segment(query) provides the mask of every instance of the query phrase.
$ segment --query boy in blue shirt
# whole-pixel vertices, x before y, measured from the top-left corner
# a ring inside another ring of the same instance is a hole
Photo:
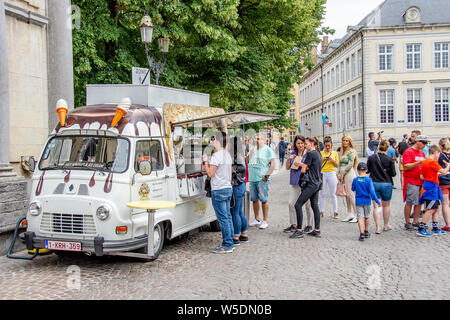
[[[369,228],[371,209],[371,200],[375,201],[378,205],[382,205],[381,204],[376,195],[372,179],[367,177],[367,173],[368,169],[366,163],[358,163],[357,169],[359,176],[355,178],[352,183],[352,189],[355,193],[357,217],[360,234],[359,240],[363,241],[365,239],[370,237]]]

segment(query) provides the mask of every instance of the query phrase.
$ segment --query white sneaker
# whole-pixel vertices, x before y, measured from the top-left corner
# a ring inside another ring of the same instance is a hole
[[[249,226],[252,227],[259,226],[261,223],[261,221],[254,219],[250,224],[249,222]]]
[[[268,223],[266,221],[262,221],[262,222],[259,227],[261,229],[266,229],[268,227]]]
[[[347,222],[354,223],[358,222],[359,221],[355,218],[352,219]]]

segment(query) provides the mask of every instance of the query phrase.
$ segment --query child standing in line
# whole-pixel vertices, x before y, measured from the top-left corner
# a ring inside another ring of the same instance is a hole
[[[371,200],[375,201],[378,205],[382,205],[381,204],[376,195],[372,179],[367,177],[367,173],[368,169],[366,163],[360,162],[357,167],[358,174],[359,176],[355,178],[352,183],[352,191],[355,191],[356,209],[357,217],[360,234],[359,240],[362,241],[365,239],[370,237],[369,229],[371,209]]]
[[[450,163],[444,162],[446,164],[446,168],[444,170],[438,162],[441,152],[440,148],[436,145],[432,145],[429,150],[429,157],[423,161],[422,166],[421,177],[424,181],[419,202],[421,204],[426,203],[426,210],[419,225],[419,228],[416,236],[427,237],[440,234],[445,234],[446,232],[441,230],[438,226],[438,210],[441,202],[443,202],[443,198],[442,191],[439,185],[438,174],[445,175],[450,171]],[[425,227],[430,217],[432,215],[432,233],[427,232]]]

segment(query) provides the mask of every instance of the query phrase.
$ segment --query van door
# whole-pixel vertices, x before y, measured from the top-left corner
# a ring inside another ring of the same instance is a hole
[[[133,165],[134,167],[134,183],[132,186],[131,197],[131,201],[140,201],[144,195],[146,187],[148,187],[148,200],[168,200],[166,196],[167,194],[167,169],[164,164],[164,158],[162,148],[162,143],[160,139],[141,139],[136,141],[135,154]],[[152,170],[151,174],[143,176],[139,172],[139,163],[143,160],[147,160],[151,162]]]

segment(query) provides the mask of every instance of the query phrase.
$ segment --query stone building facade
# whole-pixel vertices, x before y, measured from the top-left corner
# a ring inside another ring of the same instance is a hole
[[[55,108],[57,99],[64,98],[69,102],[69,108],[73,108],[73,74],[71,17],[72,9],[70,0],[0,0],[0,254],[5,253],[7,240],[19,217],[25,216],[28,203],[28,184],[30,173],[22,169],[21,160],[23,156],[34,156],[37,160],[43,148],[48,134],[57,123]]]
[[[343,135],[351,136],[359,153],[364,154],[370,132],[384,131],[383,137],[393,137],[400,141],[404,133],[409,133],[414,129],[419,129],[435,143],[442,137],[450,135],[449,103],[448,96],[450,88],[449,50],[450,40],[450,4],[437,0],[386,0],[356,26],[348,28],[348,33],[344,38],[331,41],[325,49],[317,65],[305,75],[299,90],[302,134],[319,136],[330,135],[339,146]],[[322,119],[323,114],[327,121],[324,126]]]

